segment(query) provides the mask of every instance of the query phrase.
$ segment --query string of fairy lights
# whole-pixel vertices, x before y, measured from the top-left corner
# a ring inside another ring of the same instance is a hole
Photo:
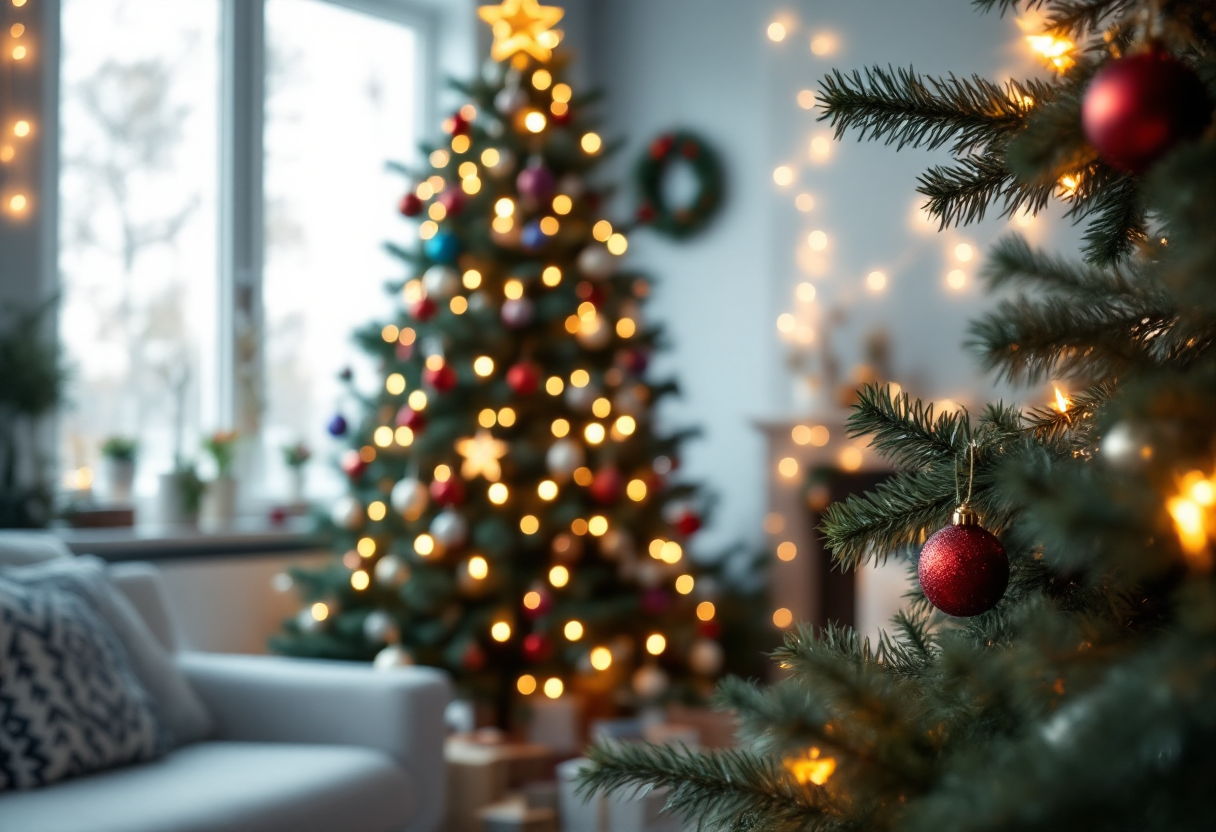
[[[34,15],[29,0],[8,0],[10,8],[3,18],[5,29],[0,34],[0,126],[0,212],[14,219],[24,218],[31,211],[33,198],[31,154],[30,147],[34,137],[35,126],[21,95],[32,87],[31,75],[35,70],[34,62],[36,43],[33,25]]]
[[[797,359],[807,357],[823,337],[820,328],[835,310],[824,308],[824,294],[814,281],[829,279],[829,253],[840,245],[829,229],[813,222],[802,224],[794,259],[805,276],[793,288],[793,306],[777,315],[777,334]],[[980,262],[979,246],[953,229],[941,234],[919,199],[910,206],[909,225],[919,238],[906,247],[896,263],[867,270],[856,279],[867,295],[878,296],[888,291],[903,265],[921,256],[928,247],[940,247],[943,264],[941,285],[946,293],[963,293],[971,287],[970,270]],[[789,438],[794,445],[776,460],[776,481],[786,487],[801,486],[805,472],[799,458],[809,449],[825,449],[834,455],[835,464],[848,473],[861,469],[867,460],[863,442],[835,441],[827,424],[804,423],[793,426]],[[831,131],[820,126],[813,128],[805,140],[803,161],[781,161],[772,170],[772,182],[781,194],[792,194],[793,210],[806,219],[816,218],[817,200],[812,192],[798,187],[802,174],[832,164],[835,149]],[[785,12],[768,22],[764,35],[774,48],[788,48],[801,39],[812,56],[825,58],[841,53],[844,40],[839,33],[803,24]],[[1046,66],[1061,73],[1073,65],[1075,43],[1043,31],[1042,18],[1026,14],[1017,20],[1026,47]],[[793,561],[798,555],[797,543],[780,537],[787,527],[786,518],[774,511],[764,518],[764,532],[777,541],[776,554],[780,561]],[[794,95],[794,105],[801,111],[812,113],[818,102],[813,89],[801,89]],[[1060,179],[1056,195],[1065,200],[1075,192],[1084,172],[1078,172]],[[790,627],[796,618],[792,611],[782,606],[774,611],[772,621],[780,630]],[[1023,231],[1035,225],[1035,216],[1025,211],[1011,217],[1012,226]],[[825,761],[807,757],[800,769],[818,776],[825,771]],[[955,412],[963,406],[947,397],[933,403],[939,412]],[[1068,399],[1056,387],[1057,407],[1068,408]],[[889,382],[893,395],[902,392],[899,383]],[[1180,511],[1192,517],[1198,513],[1184,505]]]

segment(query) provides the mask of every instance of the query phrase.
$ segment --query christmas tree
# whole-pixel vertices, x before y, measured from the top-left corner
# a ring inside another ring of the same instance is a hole
[[[1015,383],[1067,380],[1076,394],[1028,411],[993,403],[980,413],[940,413],[881,387],[865,390],[849,424],[898,468],[898,475],[872,492],[831,506],[823,531],[840,566],[905,557],[912,573],[908,604],[876,644],[841,626],[792,634],[775,657],[787,675],[769,688],[731,680],[720,687],[721,705],[737,710],[743,749],[713,754],[639,746],[595,749],[584,789],[658,784],[671,788],[670,808],[713,829],[760,830],[1210,830],[1216,817],[1216,601],[1212,537],[1216,524],[1216,138],[1210,125],[1216,66],[1216,16],[1210,2],[1107,0],[983,0],[986,11],[1042,10],[1048,23],[1041,42],[1060,74],[1048,80],[1000,83],[879,68],[822,81],[822,114],[837,130],[903,147],[949,148],[956,162],[925,173],[919,189],[942,226],[979,220],[987,210],[1038,212],[1057,199],[1086,227],[1082,257],[1067,260],[1035,250],[1016,236],[989,252],[985,275],[1006,297],[971,327],[972,345],[983,365]]]
[[[420,663],[447,668],[467,694],[499,703],[501,720],[514,693],[557,697],[572,687],[632,706],[709,690],[723,663],[720,582],[688,556],[687,541],[701,527],[704,501],[693,486],[673,481],[681,444],[690,432],[661,433],[654,420],[654,405],[677,390],[673,381],[648,381],[646,367],[663,334],[640,316],[651,283],[623,263],[628,239],[599,213],[606,191],[591,180],[610,149],[595,131],[592,96],[578,95],[566,81],[567,58],[555,52],[559,9],[510,0],[481,12],[494,28],[493,60],[481,80],[458,87],[470,101],[444,122],[446,145],[426,148],[430,168],[416,177],[399,210],[421,221],[416,250],[392,246],[411,277],[392,288],[400,301],[395,315],[356,334],[383,369],[375,393],[350,392],[360,402],[358,418],[337,414],[329,428],[351,446],[341,461],[351,492],[333,510],[331,527],[341,559],[325,569],[293,573],[307,604],[272,647],[288,654],[369,660],[381,666]]]

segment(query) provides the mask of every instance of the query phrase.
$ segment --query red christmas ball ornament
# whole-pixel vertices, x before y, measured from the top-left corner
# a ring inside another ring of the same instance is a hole
[[[653,205],[648,202],[644,202],[636,209],[636,218],[639,223],[647,224],[653,221],[656,215],[656,211]]]
[[[447,215],[456,216],[462,212],[466,204],[466,198],[462,189],[454,187],[445,189],[439,196],[437,200],[446,210]]]
[[[1106,162],[1113,166],[1136,174],[1143,173],[1162,155],[1179,141],[1199,136],[1209,122],[1212,106],[1203,83],[1190,68],[1158,49],[1110,61],[1089,82],[1082,104],[1082,122],[1086,137]]]
[[[424,205],[423,201],[412,191],[403,196],[398,206],[401,214],[407,217],[413,217],[418,215],[423,211]]]
[[[596,472],[593,477],[589,490],[594,500],[603,505],[609,505],[618,501],[623,491],[624,481],[620,471],[614,467],[605,467]]]
[[[685,510],[680,512],[675,521],[675,527],[680,534],[685,537],[690,536],[700,530],[702,526],[702,520],[698,514],[690,510]]]
[[[428,366],[422,373],[423,383],[440,393],[451,391],[457,384],[458,379],[456,372],[450,364],[445,363],[433,369]]]
[[[429,489],[431,497],[436,503],[445,506],[455,506],[464,502],[466,495],[463,483],[458,477],[453,476],[444,481],[434,480],[430,485]]]
[[[506,377],[507,384],[516,395],[527,396],[536,392],[539,388],[542,373],[540,367],[534,363],[525,361],[516,364],[509,368]]]
[[[411,317],[420,322],[424,322],[434,318],[438,311],[438,305],[431,298],[425,297],[415,302],[409,309]]]
[[[467,670],[475,672],[482,669],[486,665],[487,658],[485,650],[478,644],[474,642],[467,647],[462,656],[461,661],[462,667]]]
[[[406,405],[399,410],[396,417],[396,425],[400,427],[406,427],[415,433],[420,433],[426,428],[427,422],[425,414]]]
[[[530,596],[535,593],[535,604],[532,606],[528,606],[529,597],[525,596],[525,604],[523,610],[523,615],[530,620],[534,620],[543,616],[549,612],[553,606],[553,601],[552,596],[547,589],[538,585],[527,595]]]
[[[468,135],[471,130],[471,122],[458,112],[447,119],[443,125],[448,133],[453,136],[457,136]]]
[[[352,479],[360,477],[368,468],[368,463],[363,459],[358,450],[351,449],[345,452],[340,459],[340,467],[343,472]]]
[[[649,150],[649,154],[653,160],[662,160],[671,150],[674,144],[674,139],[669,133],[656,138],[651,144]]]
[[[719,639],[722,634],[722,628],[716,619],[711,619],[710,621],[698,621],[698,631],[700,635],[706,638],[715,640]]]
[[[939,610],[956,617],[968,617],[978,615],[992,608],[1003,596],[1009,580],[1009,564],[1005,550],[996,536],[981,527],[974,511],[965,504],[955,510],[952,525],[942,528],[931,536],[922,549],[918,565],[918,578],[925,595]]]
[[[535,663],[544,661],[552,655],[553,647],[551,640],[542,633],[531,633],[523,639],[521,651],[525,660]]]

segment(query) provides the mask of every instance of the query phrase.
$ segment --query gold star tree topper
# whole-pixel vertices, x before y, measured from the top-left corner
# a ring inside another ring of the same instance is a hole
[[[456,450],[464,459],[461,466],[461,477],[470,481],[480,475],[490,482],[497,482],[501,477],[501,468],[499,460],[507,454],[507,443],[494,438],[488,430],[481,429],[474,437],[459,439],[456,443]]]
[[[492,27],[494,41],[491,51],[491,58],[500,62],[522,52],[543,63],[551,60],[553,47],[557,45],[559,34],[551,28],[563,17],[564,9],[551,6],[540,6],[538,0],[504,0],[499,6],[481,6],[478,11],[480,17]]]

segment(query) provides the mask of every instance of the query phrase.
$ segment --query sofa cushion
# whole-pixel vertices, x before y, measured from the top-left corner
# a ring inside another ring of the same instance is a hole
[[[97,612],[79,595],[51,586],[27,586],[0,577],[0,791],[34,788],[99,769],[150,759],[163,749],[163,741],[152,700],[132,671],[121,643]]]
[[[26,585],[53,586],[76,594],[92,605],[119,638],[136,676],[152,698],[160,724],[165,733],[165,750],[201,740],[210,735],[212,728],[210,716],[169,652],[151,631],[125,595],[117,589],[109,577],[106,564],[94,556],[81,556],[0,571],[0,576]]]
[[[0,530],[0,567],[22,565],[62,558],[70,558],[72,553],[65,543],[55,536],[45,532],[18,531]]]
[[[30,832],[338,832],[396,832],[406,827],[416,805],[407,774],[383,753],[360,747],[224,742],[205,742],[176,750],[154,763],[96,774],[33,792],[0,794],[0,829]]]

